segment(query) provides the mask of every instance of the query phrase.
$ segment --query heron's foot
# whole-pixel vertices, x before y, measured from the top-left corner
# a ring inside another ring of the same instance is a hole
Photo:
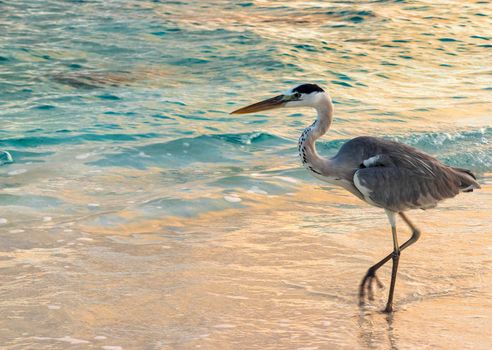
[[[386,308],[382,311],[385,313],[386,313],[390,314],[393,313],[393,309],[392,304],[387,304]]]
[[[367,292],[368,301],[369,300],[374,300],[373,285],[375,281],[378,288],[383,288],[384,286],[376,275],[374,268],[370,268],[362,280],[360,285],[359,294],[359,304],[362,305],[364,304],[366,293]]]

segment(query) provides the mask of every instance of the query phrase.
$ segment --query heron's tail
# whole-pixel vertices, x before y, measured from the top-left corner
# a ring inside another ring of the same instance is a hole
[[[476,177],[470,170],[461,168],[451,167],[451,168],[459,178],[461,182],[460,186],[460,190],[463,192],[471,192],[475,189],[479,189],[481,188],[479,184],[476,180]]]

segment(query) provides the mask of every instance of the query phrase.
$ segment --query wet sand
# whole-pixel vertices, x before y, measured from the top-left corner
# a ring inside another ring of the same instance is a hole
[[[164,218],[160,221],[140,222],[143,233],[128,234],[123,227],[114,226],[114,232],[99,232],[89,219],[66,223],[50,223],[29,232],[29,245],[19,234],[9,233],[11,249],[1,253],[2,283],[0,309],[4,317],[0,324],[0,334],[5,349],[35,348],[70,349],[168,349],[431,349],[489,349],[492,345],[489,334],[492,315],[491,212],[492,187],[489,183],[480,191],[447,201],[436,210],[410,212],[411,216],[423,232],[421,240],[402,253],[395,297],[395,313],[391,316],[382,313],[388,289],[377,291],[375,300],[361,309],[358,305],[358,285],[367,268],[391,250],[391,237],[384,212],[370,207],[341,191],[306,185],[291,196],[274,196],[249,208],[213,212],[189,219]],[[385,285],[389,284],[390,264],[380,270],[379,276]],[[408,229],[399,224],[401,241],[410,235]],[[24,244],[38,247],[22,249]]]

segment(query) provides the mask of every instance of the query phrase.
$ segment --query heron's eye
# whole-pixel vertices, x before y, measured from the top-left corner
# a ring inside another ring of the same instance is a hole
[[[294,93],[293,97],[296,99],[300,99],[302,95],[300,94],[302,93],[297,92],[295,93]]]

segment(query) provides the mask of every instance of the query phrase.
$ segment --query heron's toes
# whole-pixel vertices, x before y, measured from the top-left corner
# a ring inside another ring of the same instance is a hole
[[[374,289],[373,285],[375,282],[378,288],[383,288],[384,286],[374,272],[370,268],[364,277],[360,285],[359,296],[359,304],[362,305],[364,304],[366,293],[367,295],[367,299],[371,301],[374,300]]]
[[[367,292],[368,300],[373,301],[374,299],[373,285],[373,281],[375,277],[376,276],[370,276],[367,283]]]
[[[374,278],[377,284],[378,288],[383,289],[384,287],[384,285],[375,274],[374,277]]]

